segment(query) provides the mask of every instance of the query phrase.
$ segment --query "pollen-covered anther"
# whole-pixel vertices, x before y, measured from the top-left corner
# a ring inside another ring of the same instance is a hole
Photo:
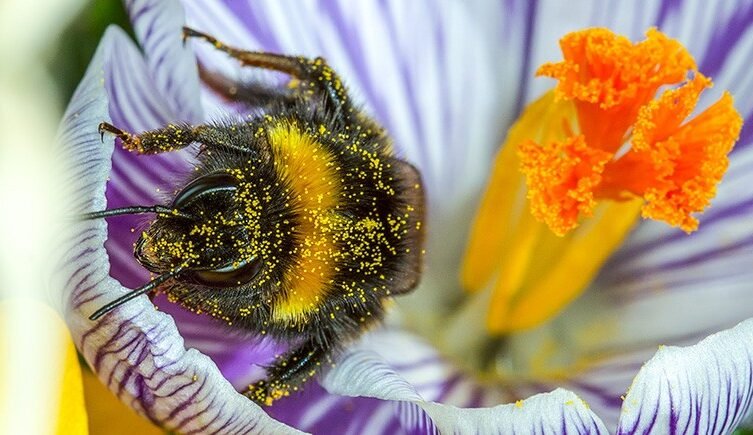
[[[694,118],[684,121],[694,109],[702,91],[711,85],[711,81],[698,73],[694,79],[677,89],[667,90],[656,100],[651,102],[642,108],[634,128],[631,151],[623,158],[608,166],[610,177],[606,179],[603,187],[604,191],[617,191],[623,184],[622,189],[643,197],[646,201],[642,211],[643,217],[661,220],[690,233],[698,228],[698,220],[691,213],[701,212],[708,206],[728,166],[728,154],[738,138],[742,125],[742,119],[733,106],[733,98],[726,92],[718,101]],[[624,183],[618,180],[641,180],[641,182]]]
[[[642,211],[643,217],[661,220],[689,232],[696,230],[699,222],[691,214],[703,211],[709,204],[728,165],[727,157],[739,135],[743,120],[732,105],[732,97],[726,93],[715,103],[692,119],[687,119],[695,110],[701,93],[712,85],[711,80],[697,71],[694,61],[681,44],[654,29],[647,31],[647,40],[634,44],[606,29],[589,29],[567,35],[560,41],[564,57],[562,62],[543,65],[537,73],[559,79],[555,95],[574,105],[578,122],[565,129],[564,139],[538,145],[530,140],[519,146],[522,171],[526,175],[533,216],[547,224],[557,234],[562,235],[577,226],[579,217],[590,215],[597,201],[605,199],[623,201],[640,196],[645,202]],[[558,129],[557,125],[539,127],[544,131]],[[569,126],[571,120],[562,119]]]
[[[564,58],[563,62],[543,64],[536,73],[558,79],[557,93],[562,97],[598,104],[605,109],[637,99],[647,100],[652,98],[656,90],[662,85],[676,83],[684,79],[688,70],[695,70],[696,66],[692,57],[678,41],[670,38],[653,28],[647,31],[645,40],[635,44],[625,37],[604,28],[594,28],[570,33],[561,39],[560,44]]]
[[[647,31],[645,40],[635,44],[625,37],[604,28],[592,28],[568,34],[559,40],[564,60],[557,63],[547,63],[538,68],[537,75],[555,78],[559,81],[555,90],[557,97],[574,101],[577,108],[580,129],[591,146],[614,152],[619,149],[630,126],[635,120],[640,107],[652,99],[661,86],[682,82],[690,71],[696,71],[696,66],[692,57],[679,42],[652,28]]]
[[[546,223],[557,235],[563,235],[576,226],[580,215],[590,215],[595,205],[594,190],[599,185],[606,162],[611,158],[611,154],[600,150],[588,147],[582,135],[568,137],[567,141],[547,143],[543,146],[531,141],[525,142],[519,146],[519,155],[521,159],[521,170],[527,176],[528,197],[531,202],[531,210],[534,217]]]

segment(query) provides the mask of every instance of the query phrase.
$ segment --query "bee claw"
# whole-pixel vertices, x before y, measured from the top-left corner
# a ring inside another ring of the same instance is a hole
[[[182,29],[183,40],[184,44],[188,38],[200,38],[205,40],[212,44],[216,45],[218,48],[224,46],[215,38],[205,33],[198,31],[186,26],[185,25]]]
[[[100,135],[101,141],[103,144],[104,142],[104,135],[106,131],[107,127],[106,123],[104,122],[103,122],[99,124],[97,130]]]
[[[191,37],[206,37],[206,35],[191,28],[186,26],[185,25],[182,29],[182,35],[183,43],[185,44],[187,39]]]
[[[99,123],[98,129],[99,133],[103,135],[105,132],[110,133],[118,137],[124,137],[129,135],[127,133],[111,124],[106,122]]]

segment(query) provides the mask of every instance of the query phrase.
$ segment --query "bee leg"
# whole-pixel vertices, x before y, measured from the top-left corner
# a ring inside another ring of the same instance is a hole
[[[309,341],[287,353],[278,361],[267,369],[267,378],[259,381],[249,386],[249,390],[244,394],[258,404],[268,406],[278,399],[289,395],[291,391],[297,391],[301,384],[318,373],[324,360],[328,358],[329,352],[313,342]]]
[[[231,79],[218,72],[208,70],[199,63],[199,75],[201,80],[213,91],[220,96],[229,101],[242,103],[252,107],[264,108],[272,103],[283,102],[292,102],[295,97],[294,93],[289,89],[279,88],[265,85],[258,82],[239,82]]]
[[[113,134],[122,140],[125,149],[142,154],[157,154],[182,149],[195,142],[200,142],[208,147],[223,148],[244,153],[249,153],[250,149],[234,146],[227,132],[219,128],[207,125],[192,126],[185,124],[169,124],[163,128],[143,132],[139,134],[130,133],[120,129],[108,123],[104,122],[99,124],[98,129],[101,135],[108,133]]]
[[[121,140],[125,149],[142,154],[154,154],[172,151],[183,148],[191,144],[196,139],[196,133],[193,127],[186,125],[182,125],[170,124],[163,128],[144,132],[140,134],[134,134],[120,129],[109,123],[104,122],[99,124],[98,130],[103,137],[105,133],[113,134]]]
[[[243,65],[278,71],[289,75],[303,82],[303,92],[322,96],[325,106],[344,122],[349,120],[357,114],[349,101],[346,90],[339,77],[327,64],[323,58],[310,59],[305,57],[288,56],[272,53],[240,50],[226,45],[210,35],[189,28],[184,26],[183,31],[184,40],[190,37],[197,37],[205,40],[237,60]]]

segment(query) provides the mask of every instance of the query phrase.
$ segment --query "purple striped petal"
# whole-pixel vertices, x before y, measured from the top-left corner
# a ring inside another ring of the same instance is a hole
[[[516,413],[508,414],[496,405],[503,403],[512,403],[557,388],[551,384],[524,382],[494,385],[480,383],[441,356],[431,345],[416,337],[399,330],[386,329],[374,332],[350,348],[349,352],[323,380],[325,387],[335,394],[329,394],[316,385],[306,385],[302,394],[282,400],[269,409],[272,416],[300,429],[316,433],[336,433],[359,434],[367,430],[371,433],[430,433],[438,426],[446,428],[446,419],[461,419],[470,425],[458,429],[469,431],[474,424],[480,424],[479,433],[486,433],[483,421],[494,419],[510,420],[500,426],[502,432],[507,427],[519,428],[525,424]],[[557,394],[567,395],[568,399],[561,402],[553,401],[547,404],[555,413],[558,408],[566,414],[573,412],[573,424],[578,425],[592,418],[572,410],[575,395],[561,390]],[[427,413],[424,404],[442,403],[436,414]],[[382,393],[391,389],[404,399],[389,399]],[[338,372],[349,359],[356,362],[348,372]],[[584,428],[594,429],[589,424],[584,423],[576,433],[588,433]],[[344,384],[330,384],[335,374]],[[542,427],[551,427],[552,422],[541,421]],[[603,432],[603,427],[597,417],[594,422]],[[514,404],[503,408],[511,411]],[[631,377],[638,369],[632,368]],[[449,409],[449,414],[444,414],[443,409]],[[478,411],[474,409],[486,409],[490,411]],[[527,428],[520,433],[529,433]],[[441,422],[435,425],[435,419]]]
[[[359,434],[368,429],[372,433],[416,433],[416,422],[410,417],[424,413],[414,414],[408,405],[366,397],[354,397],[331,394],[317,385],[306,385],[302,394],[281,400],[269,410],[272,416],[297,428],[315,433],[332,433]],[[466,407],[488,406],[501,402],[498,392],[478,385],[441,358],[435,349],[415,337],[402,332],[390,330],[380,330],[370,334],[351,349],[368,354],[377,352],[382,360],[398,373],[426,399]]]
[[[654,434],[682,434],[687,433],[724,434],[732,432],[744,419],[749,418],[753,410],[753,353],[747,344],[753,342],[753,320],[748,320],[732,329],[715,334],[688,348],[662,347],[657,353],[639,372],[624,400],[617,434],[649,433]]]
[[[171,317],[155,310],[147,297],[141,297],[115,310],[96,322],[89,321],[88,316],[97,308],[128,290],[108,276],[108,257],[103,246],[106,236],[106,224],[102,220],[75,224],[72,238],[63,246],[64,262],[60,272],[65,283],[64,296],[66,318],[77,346],[102,382],[125,403],[160,426],[185,433],[221,431],[225,433],[296,432],[273,420],[257,406],[236,392],[222,376],[209,358],[194,350],[186,350]],[[65,155],[70,157],[70,174],[76,196],[82,199],[73,212],[78,213],[100,209],[105,206],[104,193],[114,142],[110,137],[102,143],[96,127],[101,122],[110,120],[108,114],[109,88],[105,86],[111,78],[110,72],[120,62],[131,60],[136,49],[122,30],[113,27],[108,29],[86,74],[71,102],[61,125],[61,145]],[[128,65],[136,77],[140,77],[139,64]]]

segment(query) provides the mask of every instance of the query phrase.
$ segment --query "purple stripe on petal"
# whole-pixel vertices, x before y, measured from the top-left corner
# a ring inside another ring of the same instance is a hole
[[[744,2],[739,7],[735,8],[735,13],[730,17],[728,21],[716,27],[713,36],[707,42],[707,46],[705,50],[705,55],[700,63],[699,68],[705,74],[713,77],[718,74],[719,70],[729,56],[731,51],[735,48],[740,36],[745,33],[753,22],[753,4]]]
[[[281,47],[276,38],[276,32],[270,28],[270,23],[258,14],[251,2],[235,0],[224,0],[224,4],[240,22],[246,26],[249,32],[253,34],[263,49],[274,52],[282,52]]]
[[[637,243],[631,244],[623,248],[612,257],[605,268],[614,267],[614,265],[627,261],[632,257],[637,257],[644,253],[670,243],[681,242],[689,237],[687,234],[679,230],[667,230],[663,237],[656,238],[643,243]],[[708,216],[704,217],[701,223],[701,230],[706,232],[706,228],[719,224],[722,225],[727,221],[739,219],[743,217],[747,217],[753,214],[753,198],[741,198],[740,202],[714,207],[709,211]]]
[[[347,433],[348,428],[353,422],[364,421],[380,407],[389,405],[377,399],[357,397],[349,397],[335,396],[328,393],[316,383],[312,382],[304,386],[303,391],[281,399],[268,409],[269,414],[276,419],[303,430],[313,433]],[[308,411],[323,403],[326,405],[324,412],[309,416]],[[399,424],[399,420],[394,416],[391,424]],[[383,432],[387,434],[392,432]]]
[[[615,395],[613,391],[606,390],[603,388],[596,386],[589,385],[585,383],[575,381],[577,382],[570,382],[569,385],[580,394],[588,393],[589,397],[595,398],[600,401],[599,408],[618,408],[623,404],[619,394]],[[589,404],[593,404],[593,400],[589,400]]]
[[[189,48],[185,47],[182,41],[181,29],[185,22],[184,11],[179,1],[149,0],[126,0],[126,6],[131,16],[131,21],[145,54],[149,73],[156,87],[175,117],[175,121],[198,122],[204,119],[199,98],[199,82],[195,59]]]
[[[699,253],[682,258],[676,259],[667,259],[666,261],[646,267],[641,268],[639,273],[633,270],[624,275],[617,275],[611,278],[616,282],[629,282],[632,280],[644,279],[649,275],[653,275],[660,273],[681,272],[686,269],[704,264],[709,263],[713,260],[737,254],[748,252],[753,245],[753,235],[751,235],[731,243],[709,249]]]
[[[660,9],[656,21],[658,27],[661,28],[668,16],[680,7],[681,3],[681,0],[662,0]]]
[[[533,33],[536,27],[537,8],[540,6],[538,0],[533,0],[525,2],[525,13],[523,14],[526,24],[524,28],[525,32],[523,40],[523,60],[521,64],[521,69],[520,73],[521,81],[519,85],[519,93],[516,99],[516,104],[514,110],[516,118],[522,110],[530,97],[528,94],[529,88],[529,82],[532,78],[528,71],[539,66],[531,66],[532,59],[531,56],[533,40]]]
[[[730,155],[734,155],[739,152],[743,149],[748,148],[753,141],[753,113],[744,114],[744,121],[740,135],[740,140],[738,146],[734,149],[732,151]]]

